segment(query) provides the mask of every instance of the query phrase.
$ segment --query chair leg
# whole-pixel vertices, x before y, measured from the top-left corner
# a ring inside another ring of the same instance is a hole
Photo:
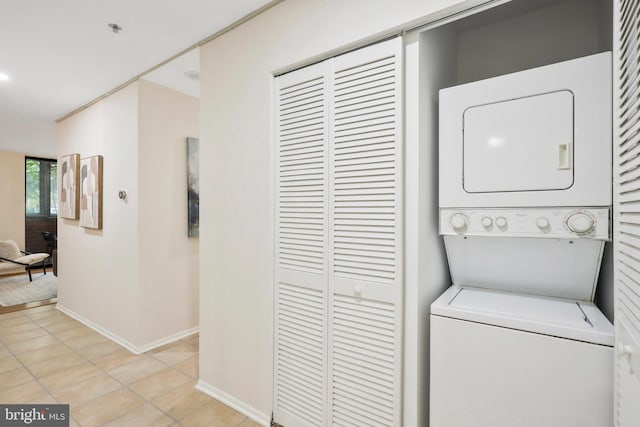
[[[31,270],[30,266],[27,266],[28,275],[29,277],[29,281],[32,282],[32,277]]]
[[[42,266],[44,275],[46,275],[46,267],[44,259],[42,262]]]

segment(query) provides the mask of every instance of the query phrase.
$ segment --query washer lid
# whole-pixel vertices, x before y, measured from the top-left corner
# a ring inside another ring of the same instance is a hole
[[[514,329],[609,346],[613,346],[613,326],[594,304],[582,301],[517,294],[499,291],[467,287],[452,286],[431,305],[431,314]]]

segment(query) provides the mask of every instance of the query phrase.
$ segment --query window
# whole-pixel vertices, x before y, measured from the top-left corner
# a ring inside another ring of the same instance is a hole
[[[55,160],[35,158],[26,158],[25,163],[25,204],[26,214],[30,216],[57,216],[57,163]]]

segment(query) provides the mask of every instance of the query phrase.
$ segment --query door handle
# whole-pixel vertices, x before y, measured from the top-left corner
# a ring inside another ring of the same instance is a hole
[[[571,154],[571,150],[572,144],[558,144],[558,165],[557,170],[567,170],[571,169],[571,161],[572,157]]]

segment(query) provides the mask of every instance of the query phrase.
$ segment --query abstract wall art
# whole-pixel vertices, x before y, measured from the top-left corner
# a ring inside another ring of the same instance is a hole
[[[59,209],[58,213],[61,218],[72,219],[78,219],[79,213],[79,203],[78,205],[80,183],[79,178],[79,168],[80,158],[79,154],[71,154],[60,157],[60,166],[58,170],[61,172],[61,185],[59,195]]]
[[[188,237],[199,237],[199,139],[188,137],[187,140],[187,173],[188,195]]]
[[[80,226],[87,228],[98,229],[102,229],[102,207],[103,187],[102,183],[103,179],[103,157],[100,155],[91,157],[80,159]]]

